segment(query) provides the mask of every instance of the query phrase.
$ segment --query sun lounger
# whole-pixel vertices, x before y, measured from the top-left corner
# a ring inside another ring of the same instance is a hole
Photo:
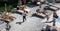
[[[46,16],[42,13],[36,13],[40,16],[44,17]]]
[[[17,10],[17,12],[21,13],[25,13],[24,12],[23,10]]]
[[[59,9],[51,6],[49,6],[49,9],[56,11],[55,10],[57,11]]]
[[[60,8],[55,5],[51,3],[48,3],[48,5],[49,9],[56,10],[60,9]]]
[[[55,7],[50,6],[46,6],[45,9],[55,11],[56,9],[56,11],[60,9]]]
[[[0,18],[0,20],[5,22],[6,21],[12,22],[11,21],[13,20],[9,19],[6,19]]]
[[[30,9],[29,10],[28,8],[23,10],[28,13],[30,12]]]
[[[51,3],[48,4],[48,5],[56,8],[60,8],[58,7],[59,5],[58,6]]]
[[[42,13],[35,13],[36,15],[40,17],[45,18],[46,15]]]

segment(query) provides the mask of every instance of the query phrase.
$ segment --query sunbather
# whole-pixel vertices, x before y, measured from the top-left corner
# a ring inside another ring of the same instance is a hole
[[[16,17],[11,16],[9,12],[5,12],[7,13],[3,13],[5,14],[0,17],[6,20],[8,19],[9,20],[14,20],[12,19]]]
[[[30,11],[25,5],[23,8],[23,11],[27,12],[26,13],[30,12]]]

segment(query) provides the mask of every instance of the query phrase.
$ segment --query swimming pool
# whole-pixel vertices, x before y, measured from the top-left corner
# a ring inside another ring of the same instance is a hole
[[[60,22],[60,17],[55,20],[58,22]]]

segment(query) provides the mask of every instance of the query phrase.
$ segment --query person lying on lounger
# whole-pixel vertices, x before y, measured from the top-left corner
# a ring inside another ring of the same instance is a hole
[[[27,12],[27,13],[31,11],[25,6],[23,8],[23,11]]]
[[[38,9],[36,11],[37,13],[41,13],[40,12],[46,15],[47,14],[47,10],[46,9],[42,10]]]
[[[13,18],[16,18],[12,16],[8,13],[10,12],[5,12],[7,13],[3,13],[5,14],[0,17],[6,20],[9,19],[9,20],[13,20]]]

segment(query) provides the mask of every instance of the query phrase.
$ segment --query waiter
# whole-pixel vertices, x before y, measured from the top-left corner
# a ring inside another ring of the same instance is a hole
[[[24,23],[26,19],[26,15],[27,15],[25,11],[24,10],[23,17],[23,21]]]

